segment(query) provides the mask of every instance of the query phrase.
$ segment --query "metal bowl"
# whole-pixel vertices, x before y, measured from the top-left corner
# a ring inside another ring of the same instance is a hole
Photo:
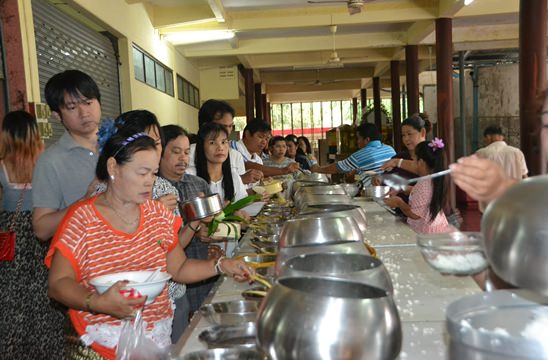
[[[347,194],[343,187],[339,185],[327,185],[323,186],[308,186],[300,187],[295,193],[293,197],[296,206],[302,202],[304,197],[306,194],[319,195],[347,195]]]
[[[483,216],[481,226],[485,239],[485,251],[490,264],[495,273],[505,281],[518,287],[532,290],[548,296],[548,246],[548,223],[546,219],[546,212],[548,201],[548,176],[538,176],[524,180],[513,186],[488,206]]]
[[[353,218],[332,216],[331,217],[322,216],[293,219],[286,222],[280,234],[279,248],[301,246],[323,245],[337,243],[344,241],[363,241],[363,236],[356,222]]]
[[[365,232],[367,228],[366,212],[359,206],[348,204],[324,204],[320,205],[310,205],[304,208],[301,213],[297,214],[297,218],[314,217],[321,216],[325,216],[352,217],[356,221],[360,229],[360,231]]]
[[[481,293],[464,297],[450,304],[446,310],[446,318],[447,328],[450,338],[448,354],[450,360],[471,359],[477,360],[542,359],[548,359],[548,346],[546,346],[546,333],[548,314],[548,306],[546,306],[546,299],[525,290],[500,290],[487,293]]]
[[[361,191],[361,196],[366,199],[369,200],[383,199],[387,196],[391,188],[388,186],[365,186]]]
[[[223,210],[222,202],[219,194],[214,194],[207,196],[194,198],[185,202],[181,205],[181,209],[183,217],[189,221],[201,219],[218,214]]]
[[[318,173],[305,173],[301,172],[297,177],[297,181],[315,181],[327,183],[329,182],[329,178],[326,174]]]
[[[244,299],[250,301],[261,302],[264,298],[270,289],[265,287],[266,286],[256,286],[249,289],[244,290],[241,294]]]
[[[396,306],[392,298],[384,290],[363,284],[335,279],[298,277],[279,279],[260,306],[257,324],[257,338],[259,347],[274,359],[297,359],[301,360],[332,359],[395,359],[400,352],[402,339],[401,324]]]
[[[236,325],[247,322],[255,321],[258,308],[257,303],[253,301],[238,300],[236,301],[223,302],[206,304],[200,307],[200,312],[204,318],[205,318],[211,323],[217,325]]]
[[[298,180],[300,181],[295,181],[291,186],[291,192],[292,198],[296,192],[300,190],[299,189],[303,187],[314,186],[327,186],[330,184],[329,183],[321,181],[312,181]]]
[[[217,349],[205,350],[193,352],[183,355],[180,357],[176,358],[176,360],[253,360],[262,359],[262,354],[255,348],[244,348],[240,349],[236,348],[219,348]]]
[[[443,274],[462,275],[471,275],[476,274],[486,269],[488,265],[483,249],[483,237],[481,233],[469,232],[450,232],[452,233],[420,234],[417,235],[417,243],[423,257],[428,264],[433,268]]]
[[[256,326],[254,322],[249,322],[239,325],[217,325],[205,330],[199,334],[199,340],[206,343],[209,349],[218,348],[230,348],[239,347],[252,348],[256,346]]]
[[[360,183],[343,183],[339,185],[345,190],[346,194],[352,198],[356,196],[359,193],[360,189]]]
[[[352,198],[345,194],[331,195],[315,194],[311,194],[305,193],[299,201],[294,201],[295,206],[298,210],[302,210],[307,206],[313,205],[334,204],[352,204]]]
[[[393,292],[393,286],[389,275],[381,260],[368,255],[335,253],[318,253],[314,254],[305,254],[289,259],[281,267],[279,273],[276,274],[278,278],[291,277],[333,277],[346,280],[358,282],[377,287],[386,291],[390,294]]]

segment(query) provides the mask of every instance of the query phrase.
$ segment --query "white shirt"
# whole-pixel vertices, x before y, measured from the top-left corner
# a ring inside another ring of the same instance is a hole
[[[524,155],[520,149],[508,145],[503,141],[496,141],[476,152],[479,157],[488,159],[493,161],[502,167],[507,176],[517,180],[521,179],[528,174],[528,170]]]
[[[229,153],[231,168],[235,173],[239,175],[243,175],[246,171],[243,156],[236,150],[229,147]],[[189,163],[186,171],[192,174],[196,175],[195,158],[195,154],[196,144],[191,144],[190,147],[189,159]],[[193,172],[189,172],[190,169]]]
[[[244,143],[243,140],[236,141],[231,139],[230,144],[230,148],[239,152],[243,158],[244,161],[248,161],[262,165],[263,165],[262,157],[255,153],[250,153]]]
[[[242,181],[240,176],[232,168],[232,174],[234,190],[234,199],[225,199],[225,194],[222,182],[223,178],[216,182],[211,181],[208,185],[212,193],[218,193],[224,203],[225,200],[232,201],[232,200],[237,201],[247,196],[248,195],[245,187]],[[190,169],[189,167],[185,172],[192,175],[196,175],[196,168]]]

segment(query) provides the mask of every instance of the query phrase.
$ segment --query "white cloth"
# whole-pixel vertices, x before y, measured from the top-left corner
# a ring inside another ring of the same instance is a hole
[[[232,169],[231,171],[233,179],[234,189],[234,201],[239,200],[247,196],[247,192],[245,187],[242,181],[240,176]],[[215,182],[212,181],[208,184],[211,191],[211,193],[215,193],[219,194],[223,202],[225,200],[225,194],[222,184],[223,177],[219,181]],[[196,175],[196,168],[192,169],[187,169],[186,172],[187,174]],[[226,199],[230,201],[233,199]]]
[[[236,150],[229,147],[229,152],[231,167],[231,169],[239,175],[243,175],[246,171],[243,156]],[[189,163],[186,172],[192,174],[196,174],[195,159],[195,154],[196,144],[191,144],[190,147],[189,159]]]
[[[243,158],[244,161],[248,161],[263,165],[263,161],[261,157],[261,156],[255,153],[250,153],[244,143],[243,140],[236,141],[231,139],[230,144],[230,148],[239,152]]]

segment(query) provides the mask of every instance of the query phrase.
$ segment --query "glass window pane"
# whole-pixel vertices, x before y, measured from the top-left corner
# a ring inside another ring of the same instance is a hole
[[[146,83],[154,87],[156,86],[155,75],[155,62],[149,57],[145,55],[144,57],[145,63],[145,75]]]
[[[331,102],[322,102],[322,111],[323,119],[322,123],[324,128],[327,128],[326,131],[332,128],[331,106]]]
[[[323,133],[324,131],[322,121],[322,114],[321,103],[319,102],[314,102],[312,105],[313,116],[312,125],[313,126],[315,135],[314,134],[314,139],[323,138]]]
[[[332,101],[331,103],[332,109],[333,123],[333,127],[337,127],[341,125],[342,121],[342,116],[341,112],[340,103],[339,101]]]
[[[303,135],[309,137],[311,136],[312,130],[312,103],[303,103],[302,105],[302,109],[303,131]]]
[[[196,88],[194,88],[194,95],[195,101],[195,105],[198,109],[200,107],[200,103],[199,90]]]
[[[173,84],[173,75],[172,71],[165,69],[166,88],[166,93],[167,93],[172,96],[174,95]]]
[[[145,80],[145,76],[143,58],[143,53],[134,47],[133,50],[133,61],[135,77],[136,79],[144,82]]]
[[[164,92],[165,92],[165,85],[164,68],[158,63],[155,64],[156,68],[156,88],[161,91]]]
[[[179,76],[177,76],[177,85],[178,99],[182,101],[183,99],[183,79]]]
[[[292,130],[291,125],[291,104],[287,103],[288,104],[282,104],[282,135],[286,135],[291,134]]]
[[[343,124],[353,125],[353,110],[352,101],[342,101],[343,120]]]
[[[292,105],[291,103],[293,120],[292,133],[298,136],[302,135],[302,126],[301,119],[302,121],[301,110],[301,103],[293,103]]]
[[[271,124],[273,132],[273,135],[276,135],[281,134],[282,123],[281,118],[281,104],[272,104],[271,107]]]
[[[194,92],[194,88],[192,84],[189,84],[189,104],[193,106],[195,106]]]
[[[190,88],[190,84],[185,80],[183,80],[183,101],[187,103],[190,103],[190,98],[189,94]]]

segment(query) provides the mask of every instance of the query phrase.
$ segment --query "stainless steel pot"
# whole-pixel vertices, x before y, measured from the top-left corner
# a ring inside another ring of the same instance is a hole
[[[187,201],[182,204],[181,207],[182,214],[187,221],[202,219],[211,216],[215,215],[221,212],[223,208],[221,199],[219,194],[212,194],[212,195],[201,197],[197,197],[193,199]]]
[[[261,353],[255,348],[247,348],[239,349],[235,348],[231,349],[223,348],[215,349],[192,352],[181,356],[182,357],[174,358],[177,360],[257,360],[263,358]]]
[[[276,274],[278,278],[291,277],[332,277],[362,283],[380,288],[391,294],[393,291],[393,286],[389,275],[381,260],[368,255],[335,253],[316,253],[314,254],[305,254],[297,256],[288,260],[281,266],[280,271]]]
[[[381,199],[385,198],[390,190],[390,186],[365,186],[361,191],[361,196],[366,199],[368,200],[372,200]]]
[[[360,189],[360,183],[342,183],[344,184],[340,184],[343,188],[347,194],[349,196],[352,198],[354,197],[359,193]]]
[[[485,241],[485,250],[488,260],[496,274],[506,281],[514,285],[541,293],[548,297],[548,240],[548,223],[546,219],[546,214],[548,207],[548,176],[538,176],[524,180],[513,186],[487,207],[483,217],[481,226]]]
[[[200,312],[204,318],[205,318],[211,323],[217,325],[237,325],[242,323],[255,321],[257,314],[258,306],[256,301],[235,300],[237,301],[222,302],[206,304],[200,307]]]
[[[311,181],[300,180],[293,182],[291,186],[291,192],[292,198],[296,192],[302,187],[315,186],[327,186],[330,184],[329,183],[321,181]]]
[[[295,218],[301,218],[323,216],[352,217],[357,223],[361,232],[365,232],[367,228],[366,212],[359,206],[350,204],[323,204],[321,205],[307,205]]]
[[[356,222],[353,218],[332,216],[317,216],[315,217],[301,218],[289,220],[284,225],[280,234],[279,248],[289,247],[302,246],[322,245],[336,243],[343,241],[363,241],[363,236]]]
[[[279,279],[260,306],[257,324],[257,338],[259,347],[274,360],[283,359],[315,360],[320,359],[356,360],[363,359],[395,359],[400,352],[402,338],[401,325],[397,309],[392,298],[383,290],[366,285],[342,280],[298,277]]]
[[[252,348],[256,346],[255,336],[256,338],[256,326],[254,322],[249,322],[244,324],[234,325],[217,325],[205,330],[199,334],[199,340],[206,343],[209,349],[216,348],[232,348],[236,347],[241,348],[241,347]]]
[[[307,206],[313,205],[334,204],[352,204],[352,198],[345,194],[331,195],[313,194],[309,194],[305,193],[299,201],[294,201],[294,204],[297,209],[300,210],[304,209]]]
[[[325,185],[323,186],[304,186],[299,188],[294,194],[293,199],[295,204],[302,202],[303,198],[305,194],[324,195],[347,195],[345,189],[340,185]]]
[[[462,298],[450,304],[446,310],[447,329],[450,337],[449,359],[454,360],[468,359],[481,360],[538,359],[548,359],[548,346],[546,346],[546,331],[548,315],[548,307],[545,303],[546,299],[525,290],[499,290],[488,293],[480,293]]]
[[[305,173],[301,172],[297,177],[298,182],[299,181],[315,181],[327,183],[329,182],[329,178],[326,174],[318,173]]]

